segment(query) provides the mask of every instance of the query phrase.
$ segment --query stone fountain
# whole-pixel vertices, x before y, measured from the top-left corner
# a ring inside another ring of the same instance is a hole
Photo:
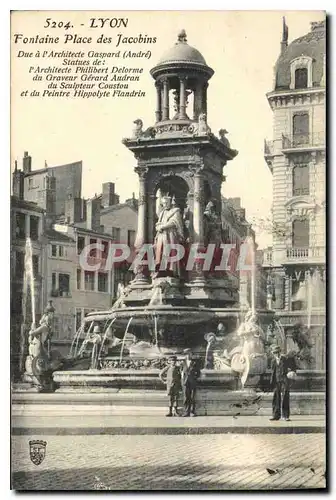
[[[119,286],[119,296],[112,309],[104,312],[90,313],[77,333],[71,348],[72,363],[67,370],[53,372],[53,378],[59,391],[77,388],[88,389],[114,388],[131,390],[164,389],[158,375],[169,355],[174,354],[181,360],[184,348],[190,348],[203,365],[211,349],[204,336],[217,328],[218,323],[223,324],[225,333],[235,337],[237,346],[231,357],[224,355],[225,336],[216,340],[223,343],[214,355],[215,365],[203,369],[200,381],[201,397],[213,398],[214,393],[228,394],[227,413],[232,411],[228,402],[247,397],[248,385],[250,397],[255,397],[251,387],[255,387],[267,364],[263,347],[263,331],[272,320],[273,314],[269,310],[257,311],[255,305],[255,262],[252,262],[251,288],[251,311],[245,319],[239,304],[239,275],[234,271],[230,273],[221,265],[224,257],[221,217],[221,190],[224,166],[238,154],[223,136],[214,136],[207,122],[207,96],[208,82],[214,73],[197,50],[188,45],[185,32],[181,31],[176,44],[151,71],[157,94],[156,123],[143,131],[143,121],[137,118],[132,136],[123,140],[124,145],[133,153],[137,161],[135,170],[139,177],[138,231],[135,244],[137,257],[133,263],[134,279],[127,287]],[[255,259],[255,243],[250,237],[248,244]],[[174,112],[171,116],[170,90],[174,96]],[[188,100],[192,98],[192,109],[188,109]]]

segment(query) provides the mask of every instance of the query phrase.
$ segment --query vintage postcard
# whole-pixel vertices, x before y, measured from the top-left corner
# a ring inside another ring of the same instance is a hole
[[[11,18],[11,489],[21,491],[61,490],[192,491],[318,490],[327,489],[326,430],[326,173],[326,13],[320,11],[12,11]]]

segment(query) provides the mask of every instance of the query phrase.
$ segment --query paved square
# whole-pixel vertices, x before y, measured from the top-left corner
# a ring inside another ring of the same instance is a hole
[[[18,490],[93,490],[97,489],[118,490],[177,490],[280,489],[325,488],[325,434],[276,435],[219,434],[215,435],[160,435],[42,436],[12,436],[12,488]],[[45,460],[38,467],[32,463],[29,456],[29,442],[31,438],[47,440],[47,451]]]

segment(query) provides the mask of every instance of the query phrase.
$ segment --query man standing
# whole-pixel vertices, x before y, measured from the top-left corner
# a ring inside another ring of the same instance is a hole
[[[169,365],[164,368],[160,373],[159,376],[162,382],[166,384],[167,394],[169,397],[169,411],[166,417],[177,416],[178,414],[178,400],[181,389],[181,375],[180,368],[176,364],[177,360],[177,356],[171,356],[169,360]]]
[[[272,372],[271,377],[271,387],[274,391],[272,409],[273,417],[269,420],[277,421],[281,418],[287,421],[290,421],[290,388],[291,380],[295,378],[296,374],[296,368],[294,360],[282,354],[279,345],[272,346],[272,353],[274,357],[271,368]]]
[[[194,358],[190,349],[185,349],[184,353],[186,357],[182,365],[182,383],[184,395],[184,412],[183,416],[186,417],[192,416],[192,417],[196,416],[195,408],[196,402],[196,396],[197,380],[200,375],[200,369],[199,365],[198,360]]]

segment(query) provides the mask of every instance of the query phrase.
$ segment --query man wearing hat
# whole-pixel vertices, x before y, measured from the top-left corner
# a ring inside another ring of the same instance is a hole
[[[181,390],[181,375],[180,368],[176,365],[177,359],[176,355],[169,358],[169,364],[160,372],[159,376],[162,382],[166,384],[167,394],[170,397],[169,410],[167,417],[176,416],[178,415],[178,400],[179,394]]]
[[[271,370],[272,371],[270,384],[271,388],[274,392],[272,406],[272,418],[269,420],[277,421],[281,418],[287,421],[290,421],[290,390],[291,380],[295,378],[296,374],[296,368],[294,359],[288,357],[281,353],[281,348],[277,345],[273,345],[271,350],[274,357],[272,361]]]
[[[182,365],[182,383],[184,394],[184,417],[192,416],[196,416],[195,408],[196,402],[196,395],[197,381],[200,375],[200,369],[199,365],[198,360],[193,357],[191,349],[185,349],[184,353],[186,357]]]

